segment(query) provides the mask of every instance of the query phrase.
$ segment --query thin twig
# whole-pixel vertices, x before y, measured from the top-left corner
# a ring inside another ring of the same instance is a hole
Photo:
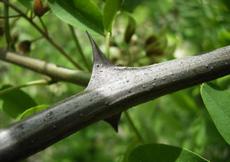
[[[0,2],[2,2],[9,6],[10,7],[17,12],[29,22],[40,34],[44,36],[49,43],[53,46],[67,59],[76,67],[81,70],[83,70],[83,68],[68,55],[63,48],[56,43],[53,39],[46,34],[47,33],[43,31],[31,18],[27,17],[27,15],[25,14],[18,8],[14,5],[10,3],[6,0],[1,0]]]
[[[47,85],[51,82],[48,80],[46,80],[42,79],[44,80],[39,80],[33,81],[20,85],[14,86],[4,89],[0,91],[0,96],[10,92],[16,90],[27,87],[31,86],[40,85]]]
[[[124,111],[124,114],[127,120],[129,125],[130,125],[130,127],[134,132],[136,136],[141,143],[144,143],[144,139],[139,131],[135,125],[129,113],[127,112],[129,111]]]
[[[9,15],[8,18],[17,18],[21,16],[22,15],[17,14],[19,15]],[[0,19],[5,19],[7,17],[3,16],[0,16]]]
[[[90,67],[89,63],[88,63],[84,53],[83,52],[83,51],[80,44],[76,34],[73,27],[74,26],[68,25],[70,30],[71,34],[72,35],[74,40],[79,53],[80,53],[80,57],[81,56],[84,63],[85,63],[86,67],[88,70],[89,72],[91,68]]]
[[[11,37],[10,32],[9,17],[9,6],[6,4],[4,4],[4,18],[5,16],[4,22],[5,36],[7,44],[7,49],[10,50],[11,48]]]
[[[48,32],[48,30],[44,22],[41,17],[38,17],[39,20],[43,28],[47,35],[49,35]]]

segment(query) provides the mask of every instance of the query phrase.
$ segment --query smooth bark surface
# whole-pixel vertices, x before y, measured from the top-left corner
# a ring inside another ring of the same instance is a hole
[[[10,52],[8,52],[2,49],[0,49],[0,60],[15,64],[24,68],[29,69],[38,73],[46,75],[53,79],[53,80],[70,82],[76,84],[83,86],[86,86],[88,83],[90,76],[90,74],[89,73],[76,70],[72,70],[61,67],[58,67],[57,65],[40,60],[24,56]]]
[[[230,46],[202,55],[190,57],[139,68],[121,67],[110,65],[102,56],[96,57],[91,80],[87,89],[83,92],[58,103],[47,110],[5,129],[0,132],[0,161],[15,161],[29,156],[41,150],[71,134],[97,121],[102,120],[140,103],[146,102],[157,97],[204,82],[226,75],[230,74]],[[99,50],[94,47],[94,49]]]

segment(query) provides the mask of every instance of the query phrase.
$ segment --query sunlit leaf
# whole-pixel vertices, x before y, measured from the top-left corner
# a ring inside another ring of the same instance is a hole
[[[196,154],[190,151],[177,147],[168,145],[160,144],[147,144],[136,147],[130,154],[129,157],[128,162],[207,162],[209,161]]]
[[[32,107],[28,109],[21,114],[16,118],[19,120],[21,120],[25,118],[29,118],[28,117],[33,115],[44,110],[48,108],[48,105],[37,105],[39,106]]]
[[[5,113],[14,118],[15,118],[20,114],[26,110],[31,107],[36,106],[36,102],[26,93],[23,91],[19,89],[15,89],[17,90],[13,90],[1,95],[0,98],[0,100],[3,100],[2,109]],[[11,87],[12,86],[6,85],[2,87],[1,90]]]
[[[94,1],[88,0],[67,0],[69,1],[61,0],[49,0],[49,5],[54,14],[58,17],[63,21],[74,26],[83,30],[95,31],[96,32],[102,34],[104,33],[104,29],[103,22],[102,14],[100,10],[97,5],[92,2]]]
[[[214,88],[211,85],[207,84],[203,84],[201,87],[201,95],[205,105],[212,119],[218,130],[225,140],[230,144],[230,90],[218,90]]]

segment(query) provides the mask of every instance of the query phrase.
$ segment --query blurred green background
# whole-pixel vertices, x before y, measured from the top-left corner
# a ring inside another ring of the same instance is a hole
[[[110,59],[114,64],[130,66],[142,66],[169,60],[203,53],[230,44],[230,0],[195,0],[191,1],[179,0],[134,0],[135,1],[128,0],[125,8],[130,11],[130,14],[120,12],[113,25],[113,33],[111,38],[110,53]],[[136,106],[128,111],[136,127],[140,133],[145,143],[163,143],[183,147],[195,152],[214,162],[230,162],[230,146],[223,140],[210,118],[205,108],[200,96],[200,85],[164,96],[144,104]],[[130,150],[142,142],[135,133],[123,113],[120,124],[118,134],[107,124],[101,121],[90,126],[51,146],[45,150],[27,159],[27,162],[111,162],[122,162]],[[85,88],[69,83],[60,82],[47,86],[35,86],[24,88],[23,91],[30,95],[38,104],[46,104],[51,105],[65,98],[83,90]],[[78,63],[84,66],[83,61],[79,55],[69,29],[67,25],[61,21],[50,12],[42,17],[42,18],[47,27],[50,34]],[[34,80],[43,78],[43,76],[11,64],[0,62],[0,87],[7,84],[18,85]],[[35,58],[48,61],[64,67],[75,69],[65,58],[64,58],[44,39],[39,39],[31,44],[30,52],[25,54]],[[28,22],[21,18],[19,19],[10,19],[13,25],[11,33],[16,40],[15,45],[17,51],[20,52],[18,45],[21,41],[28,40],[32,40],[40,37],[39,33],[32,28]],[[88,61],[92,64],[92,59],[91,48],[85,32],[76,28],[76,32],[78,36],[79,40]],[[16,121],[5,114],[4,112],[0,111],[0,129]],[[129,14],[134,18],[136,23],[136,31],[128,41],[127,30],[130,30],[129,21]],[[229,76],[217,80],[213,82],[221,87],[229,88]],[[97,35],[93,35],[102,50],[105,50],[105,43],[104,37]],[[6,44],[4,36],[0,36],[0,48],[5,47]],[[15,2],[20,8],[24,9],[24,7],[16,1]],[[98,5],[103,5],[101,1],[97,0]],[[2,5],[0,6],[1,14],[3,11]]]

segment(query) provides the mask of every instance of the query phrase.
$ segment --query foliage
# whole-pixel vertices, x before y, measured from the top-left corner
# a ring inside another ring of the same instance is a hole
[[[220,133],[229,145],[230,143],[230,127],[228,123],[230,123],[230,111],[228,107],[225,105],[230,105],[230,99],[229,101],[230,96],[230,92],[229,90],[221,91],[211,87],[210,85],[206,84],[204,84],[201,89],[201,94],[207,109],[215,124]]]
[[[31,57],[47,61],[70,68],[76,68],[62,56],[56,47],[50,43],[50,39],[59,45],[76,62],[86,71],[88,65],[84,62],[84,57],[88,62],[92,63],[90,46],[84,32],[86,30],[92,33],[97,33],[95,37],[100,44],[102,49],[109,51],[109,60],[116,65],[135,66],[143,66],[214,49],[230,43],[230,23],[228,18],[230,14],[229,0],[209,0],[205,1],[199,0],[189,1],[177,0],[173,1],[163,0],[145,0],[141,1],[121,0],[71,0],[67,1],[61,0],[43,0],[41,8],[45,8],[49,6],[50,10],[39,16],[34,13],[36,6],[33,0],[18,0],[10,2],[28,16],[44,33],[40,32],[23,18],[15,17],[9,19],[11,29],[4,29],[4,21],[0,20],[0,48],[7,46],[6,31],[10,33],[12,48],[9,50]],[[132,162],[138,158],[144,161],[178,161],[189,161],[182,158],[192,158],[192,161],[206,161],[201,156],[211,161],[220,162],[228,162],[230,155],[229,141],[230,137],[229,130],[229,86],[230,81],[229,77],[223,77],[209,84],[202,85],[201,89],[197,86],[174,93],[137,106],[129,111],[132,124],[126,116],[122,116],[119,133],[115,134],[109,126],[100,122],[69,137],[50,147],[46,150],[27,160],[30,161],[58,161],[62,162],[81,161],[89,162],[118,161],[126,161],[130,158]],[[55,82],[44,84],[43,86],[31,85],[27,88],[19,85],[24,85],[32,80],[36,80],[44,77],[11,64],[1,62],[0,69],[0,86],[11,85],[18,88],[5,92],[0,89],[0,127],[5,127],[10,124],[47,108],[47,106],[78,92],[82,91],[83,87],[69,83]],[[21,46],[22,42],[29,42],[30,46],[26,51]],[[18,15],[11,7],[8,14],[12,15]],[[169,158],[180,153],[182,159]],[[75,28],[75,36],[69,29],[69,25]],[[1,16],[4,16],[3,8],[0,8]],[[135,127],[140,135],[134,132]],[[79,56],[80,51],[83,57]]]
[[[8,114],[10,116],[14,118],[16,118],[16,117],[27,109],[36,105],[36,102],[27,94],[21,90],[19,89],[15,90],[12,90],[8,92],[3,93],[0,97],[0,98],[3,102],[2,106],[2,110]],[[5,89],[10,87],[10,85],[4,85],[1,89],[2,92]],[[15,102],[12,102],[13,101]]]
[[[102,18],[102,14],[100,10],[94,3],[89,0],[82,1],[80,0],[73,0],[66,2],[68,1],[58,0],[50,0],[49,2],[51,9],[55,15],[56,15],[64,21],[76,27],[82,26],[83,23],[85,27],[86,26],[101,34],[103,34],[104,27],[103,24]]]
[[[133,150],[130,154],[129,158],[129,162],[140,162],[138,161],[150,162],[154,161],[161,162],[203,162],[208,162],[208,161],[202,158],[191,152],[184,149],[178,148],[177,147],[160,144],[147,144],[139,146]],[[166,155],[164,156],[161,155]]]

